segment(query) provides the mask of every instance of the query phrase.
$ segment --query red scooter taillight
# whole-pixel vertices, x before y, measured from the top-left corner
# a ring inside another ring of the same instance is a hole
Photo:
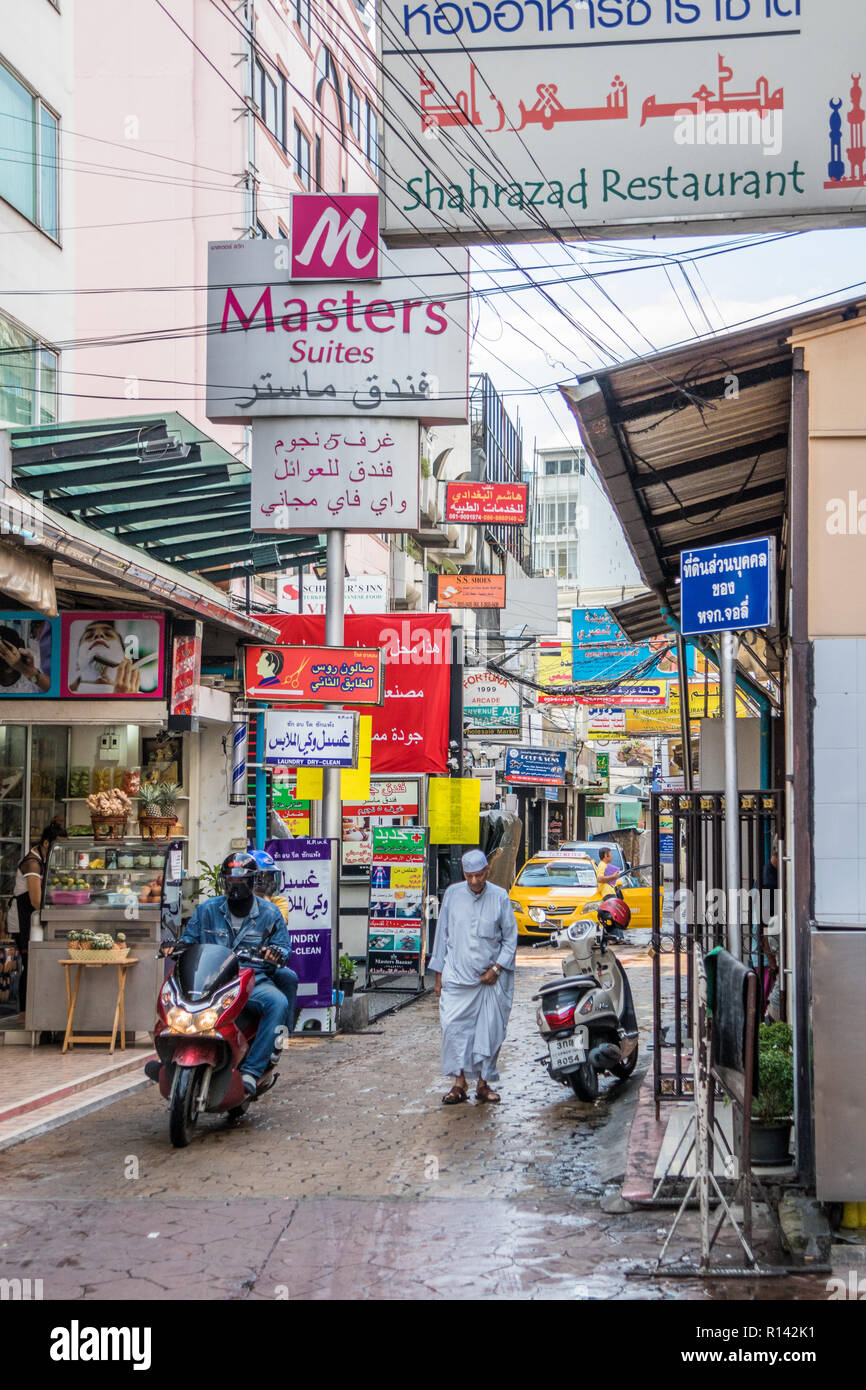
[[[558,1010],[549,1012],[545,1011],[544,1016],[549,1027],[555,1029],[571,1026],[574,1024],[574,1018],[576,1003],[573,1003]]]

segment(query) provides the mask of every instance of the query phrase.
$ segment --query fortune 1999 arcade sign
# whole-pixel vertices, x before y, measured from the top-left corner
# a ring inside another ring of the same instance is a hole
[[[388,236],[402,238],[451,231],[467,242],[568,228],[604,236],[613,225],[642,233],[676,232],[686,218],[692,231],[758,230],[795,217],[803,226],[864,220],[866,163],[862,74],[866,74],[866,6],[862,0],[438,0],[381,0],[384,105],[389,112],[385,184]]]

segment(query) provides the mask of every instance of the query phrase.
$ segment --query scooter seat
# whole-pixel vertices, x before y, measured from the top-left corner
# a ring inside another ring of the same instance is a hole
[[[599,982],[592,974],[585,973],[580,975],[560,978],[542,986],[536,998],[541,997],[552,992],[559,992],[570,987],[599,987]]]

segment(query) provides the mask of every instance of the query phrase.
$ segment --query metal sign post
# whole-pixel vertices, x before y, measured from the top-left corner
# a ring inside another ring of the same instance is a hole
[[[332,974],[335,990],[339,988],[340,928],[340,847],[342,840],[342,808],[340,796],[340,768],[325,768],[323,774],[323,836],[335,843],[331,859],[331,877],[330,881],[333,925],[331,946],[332,952]],[[341,647],[344,642],[344,607],[345,531],[333,529],[327,532],[327,547],[325,637],[326,647]],[[326,710],[336,711],[341,709],[341,705],[327,705]]]
[[[736,684],[735,673],[739,643],[739,635],[730,631],[721,633],[720,644],[725,756],[725,821],[726,843],[727,933],[728,950],[739,961],[742,957],[742,937],[739,891],[740,883],[740,836],[739,813],[738,762],[736,719]]]

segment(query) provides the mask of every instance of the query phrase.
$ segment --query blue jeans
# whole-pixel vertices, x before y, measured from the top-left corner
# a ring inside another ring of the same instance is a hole
[[[288,967],[281,967],[276,970],[272,977],[272,981],[276,986],[286,997],[289,1005],[288,1020],[289,1033],[293,1031],[295,1015],[296,1000],[298,985],[298,976],[295,971]]]
[[[286,996],[270,980],[258,980],[246,1004],[246,1009],[259,1017],[258,1027],[250,1049],[241,1066],[241,1071],[257,1078],[261,1077],[275,1048],[276,1030],[287,1025],[289,1006]]]

